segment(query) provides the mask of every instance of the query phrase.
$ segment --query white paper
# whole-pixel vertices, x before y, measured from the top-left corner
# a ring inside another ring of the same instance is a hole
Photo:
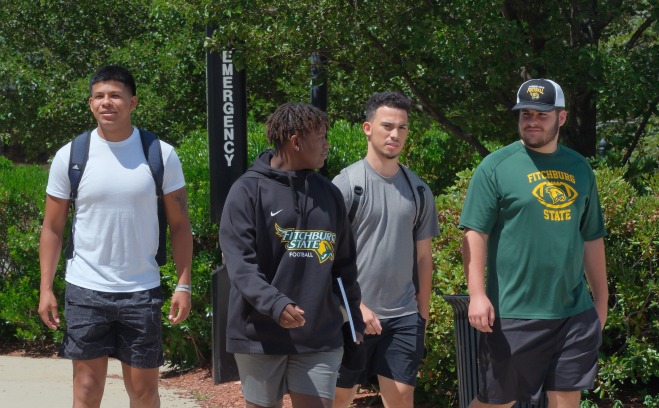
[[[343,280],[339,277],[338,276],[337,280],[341,293],[345,307],[348,318],[348,321],[350,326],[352,338],[355,343],[357,340],[354,324],[350,308],[342,281]]]

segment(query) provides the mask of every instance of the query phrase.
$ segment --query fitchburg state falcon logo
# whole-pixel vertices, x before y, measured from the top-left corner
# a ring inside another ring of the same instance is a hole
[[[532,194],[545,208],[543,211],[543,218],[550,221],[567,221],[572,220],[571,207],[579,196],[574,186],[575,182],[575,177],[571,174],[565,172],[554,170],[543,170],[527,174],[528,182],[533,185]]]
[[[336,234],[332,232],[313,230],[297,230],[293,228],[289,229],[282,228],[275,223],[276,234],[281,238],[281,242],[286,244],[285,247],[291,257],[313,257],[312,253],[316,254],[320,263],[330,260],[334,260],[334,247],[336,239]]]

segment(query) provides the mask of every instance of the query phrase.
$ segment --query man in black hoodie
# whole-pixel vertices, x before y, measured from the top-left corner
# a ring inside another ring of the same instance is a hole
[[[231,188],[224,207],[220,228],[220,241],[231,282],[227,332],[227,350],[235,355],[247,407],[279,407],[284,394],[289,393],[294,407],[331,407],[337,373],[342,356],[344,314],[352,319],[355,330],[355,342],[360,343],[365,326],[359,307],[361,297],[356,278],[356,256],[354,240],[341,194],[335,186],[315,171],[323,165],[329,148],[327,137],[328,119],[322,111],[310,105],[289,103],[279,107],[266,122],[267,139],[275,148],[261,153],[253,165]],[[347,313],[341,313],[342,299],[346,300]]]

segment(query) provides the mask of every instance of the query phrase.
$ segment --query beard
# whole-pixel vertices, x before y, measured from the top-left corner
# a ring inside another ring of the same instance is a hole
[[[532,148],[539,149],[544,147],[551,143],[558,137],[559,131],[559,120],[558,115],[554,124],[551,128],[544,132],[544,134],[534,138],[525,134],[524,129],[518,128],[520,136],[523,141],[525,146]]]

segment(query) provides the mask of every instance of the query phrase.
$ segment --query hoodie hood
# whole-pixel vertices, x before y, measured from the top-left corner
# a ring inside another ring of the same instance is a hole
[[[258,178],[264,177],[274,181],[283,185],[287,185],[290,189],[294,205],[294,209],[298,216],[298,227],[306,227],[307,221],[307,208],[309,188],[309,183],[308,178],[316,174],[314,170],[287,171],[274,168],[269,164],[274,155],[274,151],[270,149],[263,152],[259,155],[248,172],[254,175]]]
[[[259,155],[252,165],[248,170],[248,172],[253,172],[265,177],[286,185],[290,184],[291,178],[295,187],[304,185],[306,178],[315,173],[315,170],[310,170],[288,171],[274,168],[270,166],[270,162],[274,155],[274,151],[270,149],[259,154]]]

